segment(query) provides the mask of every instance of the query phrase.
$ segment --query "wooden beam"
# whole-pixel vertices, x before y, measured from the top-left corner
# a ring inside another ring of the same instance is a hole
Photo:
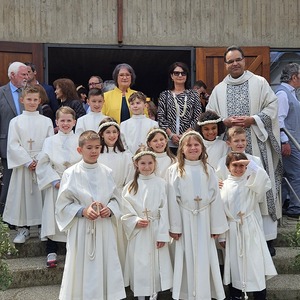
[[[118,43],[121,44],[123,43],[123,0],[117,0],[117,8],[118,26]]]

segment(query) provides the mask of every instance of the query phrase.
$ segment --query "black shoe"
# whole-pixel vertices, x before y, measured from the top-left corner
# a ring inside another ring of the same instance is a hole
[[[269,240],[271,241],[267,241],[267,243],[270,254],[272,257],[276,255],[276,250],[273,245],[273,240]]]

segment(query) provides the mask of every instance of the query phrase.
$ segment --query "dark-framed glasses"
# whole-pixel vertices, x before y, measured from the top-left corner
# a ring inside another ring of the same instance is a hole
[[[240,57],[238,58],[226,61],[225,63],[229,65],[234,63],[235,61],[237,63],[242,61],[244,58],[245,57]]]
[[[173,75],[176,76],[181,76],[179,75],[183,76],[187,76],[187,73],[184,71],[173,71]]]
[[[87,85],[92,86],[94,86],[98,84],[101,84],[101,82],[92,82]]]

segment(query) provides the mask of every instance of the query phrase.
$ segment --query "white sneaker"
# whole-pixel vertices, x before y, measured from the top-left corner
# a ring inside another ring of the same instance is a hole
[[[30,233],[29,229],[28,229],[25,227],[22,227],[18,228],[18,233],[14,240],[13,239],[13,243],[26,243],[24,242],[30,238]]]
[[[47,256],[47,268],[53,268],[57,266],[57,254],[55,253],[49,253]]]

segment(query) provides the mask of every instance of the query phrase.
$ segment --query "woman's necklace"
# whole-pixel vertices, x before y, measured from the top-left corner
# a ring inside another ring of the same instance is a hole
[[[173,95],[176,111],[176,115],[179,117],[183,117],[185,115],[187,107],[187,97],[185,94],[184,100],[184,104],[183,111],[180,115],[180,108],[177,101],[175,93],[173,93]]]

